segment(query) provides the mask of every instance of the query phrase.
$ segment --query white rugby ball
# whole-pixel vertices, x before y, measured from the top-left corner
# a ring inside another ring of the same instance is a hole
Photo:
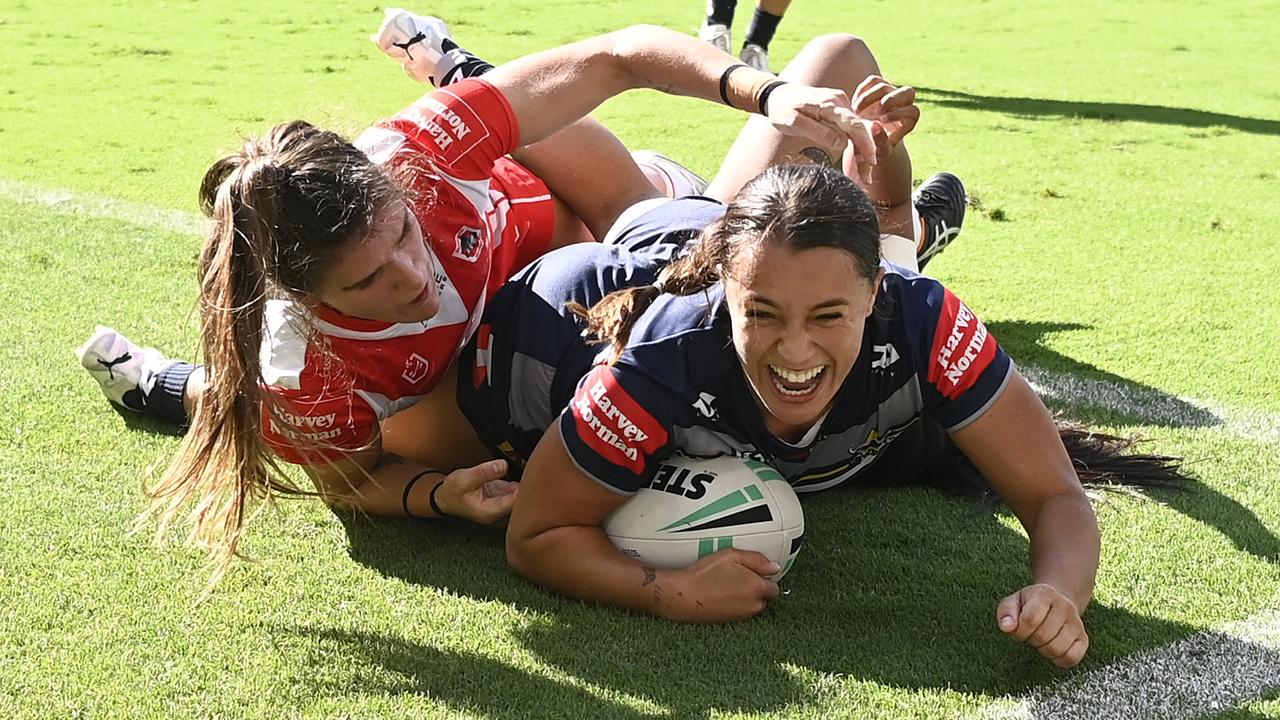
[[[659,568],[683,568],[721,548],[733,547],[762,553],[783,568],[773,579],[779,579],[788,572],[803,542],[804,522],[800,503],[793,489],[775,469],[761,462],[726,456],[704,459],[676,456],[665,461],[658,469],[650,486],[637,492],[606,519],[602,527],[614,545],[624,553]]]

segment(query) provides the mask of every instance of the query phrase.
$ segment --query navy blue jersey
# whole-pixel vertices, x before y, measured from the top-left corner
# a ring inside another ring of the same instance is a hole
[[[768,430],[733,346],[727,309],[720,285],[692,296],[662,295],[638,318],[624,352],[612,366],[600,364],[600,353],[576,338],[580,328],[558,332],[543,324],[536,334],[559,336],[588,350],[571,354],[576,361],[556,363],[550,386],[559,389],[551,398],[518,376],[510,384],[508,406],[527,405],[536,399],[545,416],[566,404],[557,421],[568,455],[585,474],[617,492],[629,493],[651,484],[659,462],[675,453],[696,456],[736,455],[766,462],[783,474],[797,491],[818,491],[861,476],[902,437],[920,433],[921,425],[934,423],[952,432],[980,417],[1002,392],[1014,371],[1010,360],[974,313],[937,281],[885,263],[885,278],[865,330],[858,358],[822,422],[799,444],[784,443]],[[663,227],[664,219],[685,227],[690,219],[677,200],[639,219],[651,233]],[[557,269],[557,273],[584,278],[599,277],[600,268]],[[531,329],[494,325],[493,334],[530,334]],[[723,210],[699,215],[703,224],[713,221]],[[543,260],[545,273],[557,257],[554,253]],[[571,376],[576,385],[571,397],[564,397]]]
[[[611,291],[654,283],[658,274],[687,243],[699,236],[703,227],[723,214],[723,205],[705,198],[692,197],[671,201],[634,219],[610,245],[587,243],[568,246],[549,253],[519,272],[495,294],[485,311],[478,330],[459,357],[458,404],[486,445],[510,459],[514,475],[569,400],[583,375],[591,368],[601,348],[589,344],[582,338],[583,323],[566,308],[570,301],[589,308]]]

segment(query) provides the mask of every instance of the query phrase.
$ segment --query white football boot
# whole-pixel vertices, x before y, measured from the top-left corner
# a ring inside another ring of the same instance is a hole
[[[766,50],[757,45],[748,43],[743,46],[739,56],[741,61],[753,68],[767,73],[771,72],[769,65],[768,55]]]
[[[731,40],[731,32],[728,26],[721,24],[709,24],[704,21],[699,31],[698,38],[716,47],[726,54],[730,54]]]
[[[97,326],[94,332],[84,344],[75,351],[80,363],[98,383],[103,392],[112,403],[136,412],[144,412],[143,399],[151,390],[159,373],[176,362],[168,358],[156,349],[139,347],[110,327]]]
[[[370,38],[380,50],[401,64],[407,74],[418,82],[434,85],[437,74],[437,66],[445,53],[441,43],[446,39],[452,40],[448,27],[441,19],[430,16],[421,16],[399,8],[386,8],[381,28]]]

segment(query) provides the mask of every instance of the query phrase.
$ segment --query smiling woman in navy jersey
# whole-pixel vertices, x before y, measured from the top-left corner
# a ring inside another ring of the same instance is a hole
[[[747,184],[727,206],[704,198],[674,199],[633,221],[619,241],[634,261],[700,233],[699,240],[655,277],[652,262],[619,266],[608,247],[566,248],[530,267],[500,291],[486,316],[487,336],[462,359],[474,363],[472,382],[460,384],[460,404],[486,441],[517,457],[529,451],[540,426],[550,426],[530,454],[508,529],[508,560],[516,571],[543,586],[582,599],[632,608],[679,621],[710,622],[748,618],[762,611],[779,590],[768,578],[780,569],[757,553],[726,548],[679,570],[653,569],[613,548],[600,526],[636,490],[651,485],[660,462],[674,454],[749,457],[771,464],[800,492],[869,481],[953,485],[957,482],[987,483],[1016,514],[1029,535],[1032,582],[998,601],[995,618],[999,628],[1060,666],[1077,665],[1089,646],[1081,615],[1091,598],[1100,548],[1096,520],[1055,420],[977,316],[939,282],[880,260],[877,217],[866,195],[846,177],[825,167],[773,167]],[[591,297],[609,285],[630,285],[579,311],[605,347],[589,345],[563,303]]]

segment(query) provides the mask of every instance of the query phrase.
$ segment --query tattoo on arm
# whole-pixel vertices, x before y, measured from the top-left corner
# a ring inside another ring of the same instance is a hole
[[[834,156],[826,150],[816,146],[810,146],[801,150],[799,154],[815,164],[835,169],[840,169],[839,160],[839,156]]]
[[[656,570],[652,567],[644,566],[642,570],[644,574],[644,580],[641,587],[647,586],[656,581]]]

